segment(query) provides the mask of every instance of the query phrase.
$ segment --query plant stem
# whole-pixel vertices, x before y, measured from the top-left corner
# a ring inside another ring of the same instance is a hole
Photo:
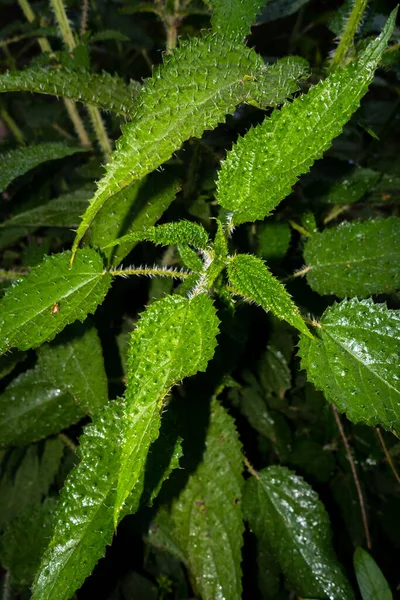
[[[71,53],[76,48],[76,44],[70,24],[68,20],[63,2],[63,0],[51,0],[51,1],[58,25],[65,44]],[[100,147],[107,162],[111,153],[111,146],[99,109],[95,107],[87,105],[87,109]]]
[[[65,434],[64,433],[60,433],[59,432],[58,437],[64,444],[64,445],[70,449],[75,453],[76,453],[77,449],[77,447],[75,443]]]
[[[0,116],[16,139],[19,144],[24,145],[25,143],[22,131],[20,129],[17,124],[5,108],[0,103]]]
[[[11,596],[10,576],[10,572],[8,569],[5,573],[3,580],[2,593],[2,600],[10,600]]]
[[[29,3],[29,0],[18,0],[20,6],[28,22],[32,23],[35,19],[35,15]],[[44,52],[51,52],[51,48],[47,38],[43,37],[38,38],[38,42],[43,53]]]
[[[366,540],[367,545],[368,549],[371,549],[371,540],[369,531],[367,515],[363,496],[354,461],[349,444],[342,425],[336,406],[332,404],[332,408],[337,425],[344,444],[350,465],[358,496],[359,500]]]
[[[136,275],[141,276],[141,275],[153,277],[153,276],[168,277],[180,279],[187,279],[191,274],[190,272],[180,271],[173,269],[163,268],[159,268],[156,267],[152,268],[134,268],[122,269],[107,271],[111,276],[119,276],[126,277],[130,275]]]
[[[342,65],[353,42],[353,39],[358,29],[361,20],[367,5],[367,0],[355,0],[353,8],[349,16],[340,40],[330,64],[329,72],[334,70]]]
[[[88,14],[88,0],[84,0],[83,2],[82,9],[81,20],[80,33],[80,37],[82,37],[85,33],[87,28]]]
[[[28,271],[15,271],[0,269],[0,280],[14,280],[21,279],[24,275],[28,274]]]
[[[379,428],[376,428],[377,435],[381,444],[387,461],[398,483],[400,483],[400,477],[397,471],[390,455],[388,451],[384,440],[381,432]]]
[[[242,454],[243,461],[247,469],[252,476],[259,480],[259,476],[258,473],[251,464],[250,462],[244,454]]]

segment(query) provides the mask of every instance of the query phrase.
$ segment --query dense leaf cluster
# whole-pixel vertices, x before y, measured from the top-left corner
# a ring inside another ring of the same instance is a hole
[[[396,467],[400,429],[400,272],[399,161],[395,158],[400,62],[398,14],[380,1],[318,2],[311,0],[184,0],[147,2],[51,0],[46,3],[0,1],[7,22],[0,31],[0,213],[0,560],[4,598],[136,600],[225,600],[254,599],[389,600],[398,583],[391,559],[399,547],[399,477]]]

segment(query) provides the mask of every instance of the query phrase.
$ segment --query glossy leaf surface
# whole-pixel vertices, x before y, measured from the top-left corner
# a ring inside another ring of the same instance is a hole
[[[301,366],[306,369],[308,378],[318,389],[323,391],[327,400],[335,404],[341,412],[345,412],[348,418],[356,423],[361,421],[369,425],[381,425],[387,429],[394,429],[400,432],[400,379],[398,374],[400,330],[400,311],[390,310],[383,304],[375,304],[370,300],[351,299],[329,307],[323,315],[315,339],[311,340],[302,336],[300,342]]]
[[[364,297],[377,293],[388,293],[400,288],[400,219],[396,217],[389,217],[385,219],[379,218],[362,222],[354,221],[342,224],[337,227],[325,230],[312,236],[307,243],[304,252],[304,258],[310,270],[307,274],[307,280],[312,289],[320,294],[334,294],[340,298],[355,296]]]
[[[70,146],[62,142],[45,142],[39,144],[16,149],[0,155],[0,162],[1,166],[0,177],[0,192],[4,191],[13,180],[41,164],[50,161],[67,157],[76,153],[86,151],[83,148]]]
[[[203,598],[212,598],[216,600],[235,600],[241,597],[241,551],[243,530],[241,504],[242,478],[242,468],[241,445],[232,419],[215,399],[211,405],[211,412],[202,461],[189,479],[184,489],[172,503],[171,507],[161,507],[149,535],[150,542],[166,549],[184,561],[195,580],[197,589]]]
[[[99,107],[104,110],[111,111],[127,116],[131,115],[134,109],[135,100],[140,90],[140,84],[127,86],[120,77],[104,72],[100,74],[95,74],[85,70],[59,69],[28,68],[21,71],[10,71],[0,75],[0,92],[13,92],[24,91],[61,97]]]
[[[78,421],[86,414],[93,415],[103,407],[108,398],[107,383],[100,340],[94,328],[88,329],[78,324],[67,329],[57,339],[55,343],[44,345],[38,350],[38,360],[34,368],[23,373],[14,379],[0,396],[0,447],[27,444],[58,432]]]
[[[218,35],[207,35],[201,38],[194,38],[182,44],[173,54],[165,56],[165,61],[144,85],[139,96],[133,121],[126,126],[108,165],[106,174],[99,183],[98,189],[79,227],[73,249],[75,250],[90,224],[107,199],[132,182],[141,178],[161,165],[190,137],[201,137],[205,130],[212,129],[225,120],[226,115],[233,112],[238,103],[251,102],[265,106],[279,104],[297,89],[297,79],[305,70],[304,60],[283,62],[266,68],[261,57],[241,44],[231,42]]]
[[[109,247],[129,242],[150,241],[156,244],[166,245],[183,243],[187,243],[199,248],[205,248],[208,243],[208,235],[205,229],[199,224],[187,221],[178,221],[173,223],[169,223],[133,232],[115,240],[106,247]]]
[[[237,292],[244,297],[247,301],[254,302],[261,306],[265,311],[270,311],[277,317],[286,321],[307,335],[311,336],[299,312],[297,307],[284,287],[270,272],[262,260],[252,255],[239,254],[232,258],[228,264],[228,273],[229,279],[234,289],[233,293]]]
[[[354,566],[358,584],[361,594],[363,600],[392,600],[393,596],[388,584],[382,572],[375,561],[368,552],[367,552],[360,547],[358,547],[354,554]]]
[[[0,301],[0,354],[13,347],[24,350],[38,346],[45,341],[50,341],[68,324],[78,320],[84,320],[88,314],[93,313],[106,294],[111,282],[111,276],[104,272],[101,258],[95,250],[86,247],[78,252],[73,268],[69,265],[71,253],[67,251],[47,257],[24,278],[8,288],[5,295]]]
[[[333,139],[341,133],[343,126],[358,107],[361,99],[366,92],[384,50],[392,33],[396,16],[393,12],[380,37],[371,43],[357,62],[337,71],[311,89],[308,93],[300,96],[291,103],[286,104],[280,111],[276,111],[260,125],[250,130],[244,137],[240,138],[223,163],[217,184],[218,188],[217,199],[223,207],[232,213],[233,222],[237,224],[264,218],[288,195],[301,174],[308,172],[314,161],[322,156],[323,152],[330,146]]]
[[[352,590],[334,553],[331,541],[331,532],[328,514],[315,492],[303,479],[284,467],[274,466],[264,469],[258,473],[258,478],[252,477],[246,481],[243,505],[244,513],[253,532],[261,539],[265,537],[286,578],[297,594],[305,598],[329,598],[329,600],[353,600],[354,596]]]

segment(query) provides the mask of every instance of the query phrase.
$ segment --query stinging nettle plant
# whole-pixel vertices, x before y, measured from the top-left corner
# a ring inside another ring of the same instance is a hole
[[[0,89],[6,99],[24,91],[62,98],[78,142],[60,141],[60,137],[25,137],[5,106],[0,114],[15,139],[1,153],[0,185],[4,201],[35,185],[39,165],[54,166],[59,193],[55,199],[46,197],[55,179],[0,225],[0,247],[7,249],[41,230],[51,239],[39,258],[12,263],[12,250],[5,251],[0,276],[4,283],[0,303],[0,372],[5,382],[0,395],[0,440],[3,462],[0,486],[4,502],[0,559],[6,570],[4,589],[31,587],[33,600],[65,600],[84,597],[79,590],[104,555],[125,515],[136,515],[143,542],[158,558],[164,552],[186,568],[184,591],[174,593],[157,572],[156,596],[136,588],[136,597],[187,598],[192,593],[204,599],[241,599],[248,572],[241,553],[250,531],[258,574],[252,584],[264,598],[278,598],[282,575],[287,589],[304,598],[353,599],[357,585],[363,598],[391,598],[389,586],[372,557],[359,547],[354,556],[355,577],[345,570],[335,553],[328,514],[309,482],[294,471],[320,479],[316,458],[329,459],[321,481],[327,481],[334,469],[317,433],[313,441],[291,435],[288,426],[300,397],[325,397],[327,403],[318,409],[343,431],[338,411],[352,421],[400,434],[399,339],[400,313],[392,296],[399,288],[400,224],[397,215],[366,210],[358,217],[331,224],[371,189],[384,189],[385,174],[361,165],[330,187],[320,202],[329,209],[320,232],[312,211],[286,208],[297,183],[308,179],[358,109],[378,70],[392,52],[397,10],[392,11],[379,34],[357,37],[367,3],[354,0],[344,12],[336,50],[311,76],[307,59],[291,55],[268,63],[246,40],[253,22],[267,10],[259,0],[212,0],[210,28],[178,39],[177,28],[188,15],[207,16],[207,7],[186,3],[143,5],[142,9],[155,12],[166,28],[167,48],[160,63],[141,83],[90,69],[89,47],[97,36],[86,29],[85,2],[80,32],[72,27],[61,0],[51,0],[47,21],[40,23],[28,2],[18,2],[27,20],[24,34],[38,40],[43,53],[22,69],[16,69],[6,43],[10,68],[0,75]],[[226,358],[243,334],[237,324],[243,314],[243,323],[257,317],[255,343],[262,346],[262,368],[240,370],[239,357]],[[291,235],[288,221],[297,232],[303,267],[286,279],[295,292],[289,293],[275,259],[286,254]],[[134,310],[122,326],[114,288],[126,290]],[[148,301],[136,287],[117,288],[134,275],[152,277]],[[315,297],[336,297],[336,302],[325,301],[318,319],[313,311],[317,301],[304,299],[303,274]],[[119,349],[124,372],[115,385],[107,360]],[[206,142],[227,123],[223,144],[226,154]],[[219,163],[208,189],[200,161]],[[97,40],[123,44],[124,35],[112,30],[98,34]],[[232,132],[242,113],[253,121],[232,141]],[[120,322],[117,341],[105,346],[111,320]],[[259,454],[245,443],[250,431],[264,441]],[[357,542],[371,546],[364,501],[360,498],[366,538]],[[112,151],[106,127],[123,130]],[[276,0],[266,21],[277,11],[297,11]],[[53,52],[50,37],[60,36],[64,47]],[[262,309],[270,315],[268,337],[264,331]],[[30,534],[25,557],[20,548],[26,530]],[[247,421],[241,438],[234,419]],[[293,388],[292,411],[285,396]],[[128,255],[142,261],[126,266]],[[23,482],[31,475],[31,492]],[[63,443],[71,456],[63,459]]]

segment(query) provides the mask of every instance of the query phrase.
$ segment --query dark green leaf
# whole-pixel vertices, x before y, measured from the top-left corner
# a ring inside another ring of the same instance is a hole
[[[291,230],[288,224],[284,222],[276,222],[268,223],[268,222],[258,231],[257,255],[268,261],[275,261],[283,259],[289,247],[291,236]]]
[[[215,399],[211,406],[211,413],[202,462],[190,476],[186,486],[177,499],[173,500],[170,508],[162,507],[159,511],[155,522],[151,528],[149,538],[154,545],[164,547],[185,562],[202,597],[217,600],[236,600],[241,597],[241,551],[243,527],[241,510],[242,468],[241,445],[232,419]]]
[[[349,175],[347,175],[339,181],[332,185],[327,195],[320,198],[325,202],[335,204],[352,204],[360,201],[366,193],[370,191],[373,187],[382,177],[381,173],[365,168],[358,167]]]
[[[256,536],[267,539],[273,553],[289,583],[299,596],[313,598],[327,598],[331,600],[352,600],[354,596],[351,587],[346,578],[332,548],[329,518],[317,495],[305,481],[284,467],[273,466],[265,469],[258,473],[258,478],[252,477],[246,482],[243,505],[244,514]]]
[[[44,345],[38,350],[38,360],[36,366],[15,378],[0,396],[0,447],[27,444],[57,432],[80,420],[84,415],[97,413],[107,401],[107,384],[100,341],[94,328],[88,329],[79,325],[65,330],[55,343]]]
[[[306,335],[311,336],[296,306],[283,285],[271,274],[262,260],[254,256],[242,254],[233,257],[228,264],[228,271],[229,279],[233,287],[233,293],[237,293],[245,297],[247,301],[254,302],[261,306],[266,311],[270,311],[279,318],[285,320],[298,329]]]
[[[312,340],[301,335],[299,353],[302,359],[301,366],[307,370],[308,379],[314,383],[317,388],[323,391],[327,400],[335,404],[341,412],[345,412],[349,419],[356,423],[361,421],[371,425],[381,424],[384,428],[400,431],[400,391],[398,370],[399,352],[400,311],[388,310],[384,304],[375,304],[370,300],[360,301],[354,299],[336,304],[325,311],[318,328],[318,337]]]
[[[13,347],[23,350],[38,346],[45,341],[49,341],[68,324],[78,320],[84,320],[88,314],[93,313],[104,298],[111,283],[111,276],[104,271],[101,258],[95,250],[86,247],[78,252],[73,268],[70,264],[71,252],[67,251],[46,258],[25,277],[6,290],[5,296],[0,300],[0,354]]]
[[[254,21],[260,8],[264,4],[264,0],[229,0],[229,3],[225,0],[211,0],[211,4],[213,8],[212,18],[211,22],[214,31],[221,31],[227,38],[238,39],[244,39],[250,32],[250,27]]]
[[[41,164],[49,161],[64,158],[76,153],[87,151],[83,148],[69,146],[62,142],[46,142],[41,144],[19,148],[0,155],[1,168],[0,175],[0,192],[4,191],[13,180]]]
[[[359,546],[354,553],[354,566],[358,583],[363,600],[392,600],[393,596],[386,580],[380,569],[373,558],[364,550]]]
[[[325,230],[312,236],[307,243],[304,252],[304,257],[309,270],[307,274],[307,280],[312,289],[321,294],[334,294],[340,298],[355,296],[364,297],[377,293],[388,293],[400,288],[400,219],[395,217],[389,217],[385,219],[379,218],[362,222],[355,221],[341,224],[337,227]]]

